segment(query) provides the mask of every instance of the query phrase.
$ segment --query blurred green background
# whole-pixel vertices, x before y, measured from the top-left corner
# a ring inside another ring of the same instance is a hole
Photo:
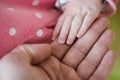
[[[111,17],[110,16],[111,24],[110,26],[111,28],[114,32],[115,34],[115,38],[114,42],[112,46],[112,50],[114,50],[117,54],[117,58],[116,63],[111,75],[110,74],[110,79],[108,80],[120,80],[120,5],[119,3],[117,10],[118,8],[116,15],[115,15]]]

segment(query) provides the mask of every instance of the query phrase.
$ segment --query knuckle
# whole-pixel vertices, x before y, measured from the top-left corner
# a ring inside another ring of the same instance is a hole
[[[93,27],[90,31],[92,35],[96,35],[97,36],[101,35],[101,32],[98,30],[94,28]]]
[[[94,74],[94,76],[89,80],[108,80],[106,79],[105,78],[102,74]]]
[[[86,55],[89,49],[89,48],[86,44],[85,46],[83,42],[79,42],[79,39],[76,44],[73,46],[77,49],[76,50],[80,52],[84,55]]]
[[[89,7],[91,8],[88,8],[88,13],[95,16],[92,17],[98,17],[99,16],[99,12],[96,8],[92,7]]]
[[[106,17],[100,17],[98,22],[100,22],[97,24],[103,24],[103,26],[108,26],[110,24],[110,20]]]

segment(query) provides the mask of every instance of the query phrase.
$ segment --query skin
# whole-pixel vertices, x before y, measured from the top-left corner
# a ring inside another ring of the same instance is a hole
[[[112,42],[114,36],[112,31],[108,29],[107,30],[108,23],[109,23],[107,18],[102,17],[97,20],[83,37],[84,38],[79,39],[72,45],[65,45],[58,44],[57,40],[52,43],[51,45],[49,44],[25,44],[20,46],[16,48],[7,55],[1,59],[0,64],[0,80],[107,80],[108,76],[112,69],[115,62],[115,54],[113,51],[109,50],[110,45]],[[107,40],[106,38],[107,36]]]
[[[53,34],[53,38],[51,39],[55,40],[57,36],[58,37],[59,36],[58,42],[63,44],[64,43],[66,42],[68,44],[72,44],[76,38],[76,37],[81,38],[87,31],[90,26],[100,14],[101,8],[101,0],[91,0],[93,1],[85,0],[68,0],[68,4],[67,2],[62,8],[63,8],[63,13],[58,20],[58,21]],[[73,6],[74,5],[76,6]]]

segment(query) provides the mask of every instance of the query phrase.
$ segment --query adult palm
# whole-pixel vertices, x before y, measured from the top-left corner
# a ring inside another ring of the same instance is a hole
[[[35,45],[25,45],[21,46],[16,49],[15,49],[9,54],[2,59],[0,63],[0,80],[80,80],[80,78],[74,69],[64,64],[59,60],[55,57],[50,55],[52,53],[51,46],[46,44],[39,45],[37,44]],[[33,55],[33,57],[30,56]]]

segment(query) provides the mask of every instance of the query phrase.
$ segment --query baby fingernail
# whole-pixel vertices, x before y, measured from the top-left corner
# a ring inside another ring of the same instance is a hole
[[[78,38],[81,36],[78,34],[77,37]]]
[[[82,35],[80,32],[77,36],[77,38],[80,38]]]
[[[67,44],[71,44],[71,39],[68,39],[67,42]]]
[[[60,38],[59,37],[59,41],[58,42],[62,44],[64,43],[64,40]]]

